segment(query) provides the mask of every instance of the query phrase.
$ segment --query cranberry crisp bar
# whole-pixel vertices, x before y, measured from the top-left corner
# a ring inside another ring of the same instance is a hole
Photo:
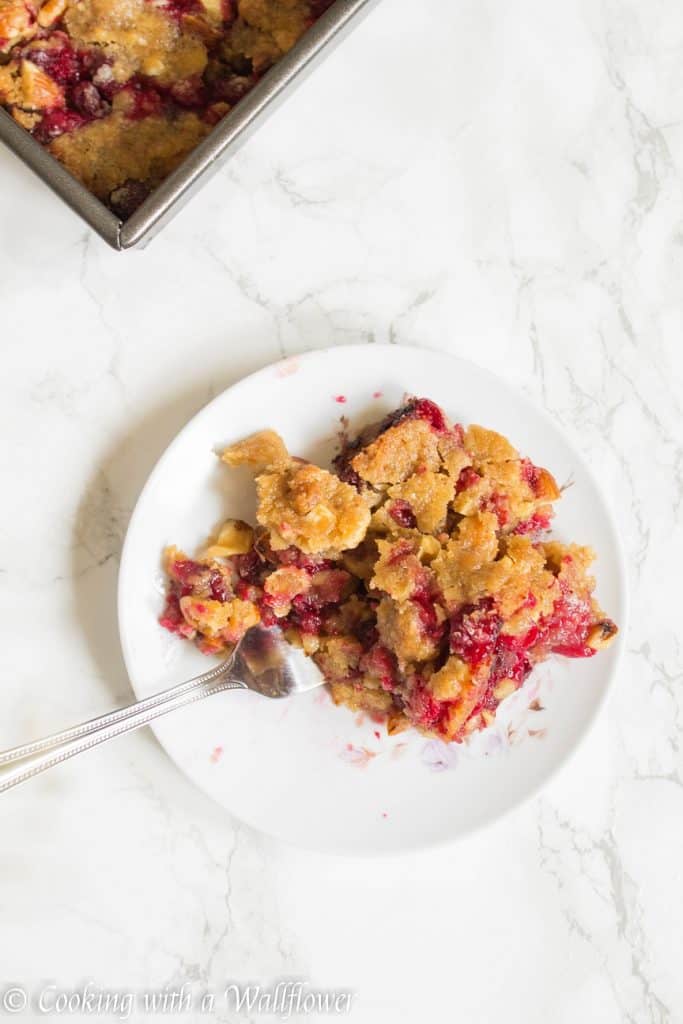
[[[0,103],[88,188],[120,216],[127,217],[212,129],[334,0],[43,0],[0,0]]]
[[[165,554],[170,587],[161,625],[195,642],[205,653],[226,653],[255,622],[281,626],[289,640],[315,659],[327,679],[334,702],[370,712],[394,733],[412,724],[424,733],[457,742],[492,722],[501,701],[519,688],[534,666],[552,654],[589,658],[612,641],[618,630],[593,599],[594,580],[586,573],[594,555],[588,548],[549,539],[547,533],[560,491],[551,474],[521,456],[501,434],[476,426],[452,425],[438,406],[426,399],[414,399],[346,445],[330,472],[290,456],[279,435],[266,430],[228,448],[221,457],[229,467],[248,466],[255,474],[258,499],[257,527],[229,519],[196,560],[171,547]]]

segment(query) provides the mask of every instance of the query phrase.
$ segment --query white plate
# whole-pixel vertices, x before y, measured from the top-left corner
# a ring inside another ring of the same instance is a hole
[[[303,846],[349,852],[395,851],[449,841],[493,820],[536,792],[574,751],[596,717],[615,672],[626,623],[626,588],[622,557],[613,522],[598,487],[582,459],[550,420],[490,373],[445,354],[413,348],[371,345],[321,350],[263,369],[218,396],[181,431],[152,472],[132,517],[122,557],[119,584],[119,623],[124,656],[136,695],[141,698],[207,669],[208,660],[189,644],[162,630],[156,621],[163,604],[162,548],[172,542],[191,553],[227,515],[254,520],[253,482],[246,471],[230,471],[217,460],[215,450],[261,428],[272,427],[282,434],[292,452],[325,465],[334,451],[341,415],[349,417],[353,429],[398,406],[407,392],[435,399],[454,420],[479,423],[505,433],[521,451],[552,470],[560,483],[574,481],[559,504],[554,533],[559,537],[593,545],[597,552],[598,600],[623,629],[612,649],[589,660],[554,659],[534,672],[521,690],[502,705],[495,725],[460,746],[432,742],[412,731],[390,738],[374,722],[333,706],[324,690],[283,703],[240,692],[220,694],[159,721],[154,729],[169,754],[196,783],[235,816],[262,831]]]

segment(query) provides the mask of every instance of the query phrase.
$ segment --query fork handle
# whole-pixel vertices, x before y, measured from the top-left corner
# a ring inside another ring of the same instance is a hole
[[[200,676],[145,699],[40,740],[11,749],[0,754],[0,794],[56,765],[117,736],[133,731],[170,712],[222,691],[245,688],[244,683],[227,675],[225,663]]]

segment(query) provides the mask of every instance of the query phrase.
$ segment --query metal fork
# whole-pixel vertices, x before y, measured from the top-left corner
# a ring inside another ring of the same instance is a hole
[[[249,630],[227,660],[199,676],[130,705],[36,741],[0,753],[0,793],[108,740],[141,727],[173,711],[222,691],[237,689],[248,689],[267,697],[277,699],[305,692],[321,685],[325,680],[312,660],[286,642],[279,629],[256,626]]]

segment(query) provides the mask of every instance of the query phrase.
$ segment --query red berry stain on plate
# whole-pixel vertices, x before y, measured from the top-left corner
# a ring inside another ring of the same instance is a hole
[[[211,754],[209,759],[212,764],[217,764],[221,759],[224,752],[224,748],[220,745],[215,747]]]
[[[365,768],[377,754],[364,747],[357,747],[348,742],[340,755],[341,759],[351,766]]]
[[[341,394],[334,396],[334,401],[339,404],[344,404],[347,402],[347,398],[344,394]]]
[[[297,372],[299,368],[299,361],[297,357],[292,357],[281,363],[276,369],[276,376],[279,378],[285,378],[290,376]]]
[[[373,392],[373,396],[372,394],[373,399],[378,399],[382,397],[383,395],[382,391],[377,391]]]
[[[380,740],[381,736],[380,732],[378,730],[374,730],[373,733],[375,737],[378,741]]]

